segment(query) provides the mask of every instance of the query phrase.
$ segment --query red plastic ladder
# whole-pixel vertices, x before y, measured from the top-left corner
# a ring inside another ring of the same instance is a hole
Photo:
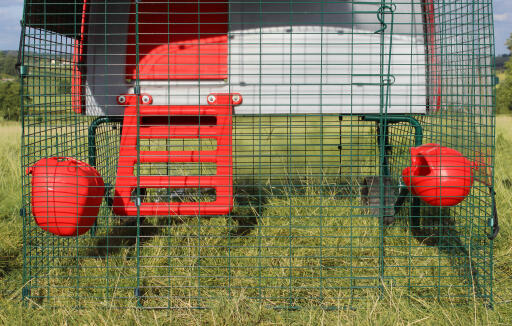
[[[240,94],[210,94],[207,99],[208,105],[185,106],[152,105],[152,98],[148,95],[139,96],[131,95],[118,97],[118,102],[124,104],[125,108],[113,205],[113,209],[116,214],[129,216],[172,215],[221,215],[229,213],[233,205],[232,140],[232,117],[233,107],[243,102]],[[217,167],[215,175],[203,176],[135,176],[134,172],[136,163],[171,163],[173,162],[206,162],[215,163]],[[214,189],[216,194],[214,201],[182,202],[142,202],[132,195],[136,188],[155,188],[178,189],[188,188],[205,189]],[[216,138],[217,144],[216,150],[172,151],[137,151],[137,139],[164,139],[167,138],[181,139],[188,138]],[[167,123],[168,118],[181,118],[189,122],[177,124]],[[208,124],[196,123],[202,119],[208,121]],[[165,124],[158,123],[159,119],[166,120]]]

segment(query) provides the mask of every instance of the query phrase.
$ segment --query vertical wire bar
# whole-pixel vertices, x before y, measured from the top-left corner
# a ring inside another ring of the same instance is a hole
[[[112,219],[107,215],[105,219],[106,224],[105,229],[107,235],[106,238],[106,250],[105,248],[106,262],[105,274],[106,280],[106,290],[105,288],[106,295],[105,295],[107,302],[114,301],[115,293],[110,294],[110,277],[111,279],[110,270],[110,239],[108,235],[110,234],[111,226]],[[103,7],[103,30],[107,32],[108,13],[108,5],[105,0]],[[107,44],[108,46],[107,37],[107,33],[103,34],[103,43],[105,44],[103,53],[104,59],[103,63],[104,67],[108,67],[107,62]],[[112,198],[114,195],[114,190],[112,190]],[[89,28],[85,29],[89,31]],[[110,170],[108,173],[112,173]],[[106,85],[107,87],[110,85]],[[82,96],[86,96],[85,94]]]
[[[379,207],[379,263],[379,281],[380,295],[384,294],[384,242],[383,225],[382,221],[383,217],[384,195],[384,187],[382,179],[384,176],[384,158],[382,157],[384,153],[384,147],[381,140],[384,133],[383,127],[384,128],[383,122],[379,122],[377,128],[379,143],[378,141],[379,153]],[[386,28],[384,12],[382,10],[380,38],[380,55],[379,72],[380,76],[379,103],[380,101],[379,112],[380,116],[383,115],[385,107],[383,107],[384,103],[384,62],[385,40],[385,35],[384,33]],[[378,16],[381,9],[383,9],[386,4],[386,0],[381,0],[381,6],[379,9]]]
[[[321,305],[324,299],[323,294],[324,282],[323,277],[324,273],[323,268],[323,250],[324,238],[323,236],[324,232],[323,228],[324,220],[324,197],[326,192],[324,188],[324,136],[324,126],[323,103],[323,72],[322,68],[323,64],[324,30],[324,0],[322,0],[320,8],[321,11],[320,16],[321,17],[320,22],[321,26],[320,39],[320,78],[319,82],[320,86],[320,93],[319,95],[320,99],[319,103],[320,107],[320,136],[319,134],[320,142],[320,156],[319,187],[320,196],[319,219],[320,230],[319,234],[320,240],[319,260],[320,264],[320,285],[319,300]],[[306,141],[304,146],[306,149]],[[313,175],[313,180],[316,178]]]
[[[262,186],[263,188],[262,163],[262,157],[263,153],[262,148],[262,89],[262,55],[261,57],[262,49],[262,20],[263,10],[262,6],[263,0],[259,0],[258,3],[258,46],[259,51],[258,64],[259,68],[258,75],[258,145],[258,179],[257,183],[258,189],[258,229],[257,227],[258,233],[258,297],[260,305],[263,301],[262,286],[262,236],[263,238],[262,230],[263,218],[262,220],[263,209]],[[269,123],[272,120],[268,119]]]
[[[354,43],[355,45],[354,37],[355,19],[354,4],[352,4],[350,19],[351,24],[350,29],[350,85],[350,111],[348,116],[350,120],[349,125],[349,144],[354,144],[355,142],[353,131],[352,119],[353,117],[353,110],[352,105],[354,101],[354,65]],[[349,226],[349,255],[350,267],[349,282],[350,282],[349,289],[350,294],[349,299],[349,305],[352,305],[356,287],[354,271],[355,258],[354,251],[354,219],[355,211],[353,205],[350,207]],[[340,176],[342,172],[342,152],[343,148],[342,137],[343,119],[340,119],[340,168]],[[349,164],[348,178],[352,184],[355,178],[354,164]],[[355,156],[353,152],[353,146],[350,145],[348,155],[351,160]]]
[[[168,265],[167,272],[167,284],[168,288],[167,295],[167,308],[169,309],[173,306],[171,305],[172,283],[172,254],[171,249],[173,232],[172,227],[172,221],[171,212],[169,211],[167,221],[167,228],[168,232],[167,237],[167,261]],[[167,75],[170,76],[170,70],[171,66],[170,57],[171,50],[170,46],[171,42],[171,28],[170,30],[172,15],[171,17],[172,10],[170,1],[166,3],[167,11]],[[170,106],[171,102],[170,99],[171,95],[170,84],[171,83],[167,82],[167,102]],[[166,169],[169,185],[171,180],[170,171],[170,164],[168,161],[166,164]],[[171,119],[170,114],[167,118],[168,127],[167,134],[170,135],[171,133]],[[172,150],[170,141],[166,138],[166,151],[168,152]],[[167,190],[167,196],[166,200],[170,202],[171,200],[171,190],[169,187]]]
[[[198,234],[197,239],[198,244],[197,245],[197,278],[198,283],[197,292],[197,306],[200,307],[202,306],[202,284],[201,280],[202,252],[202,232],[203,232],[201,215],[199,213],[196,218],[197,218],[197,229]],[[198,51],[197,55],[198,55],[198,89],[201,90],[201,69],[201,54],[200,56],[201,48],[201,41],[200,37],[201,33],[200,4],[200,0],[197,3],[197,13],[195,13],[197,16],[198,31],[197,33]],[[201,160],[202,143],[203,142],[199,141],[199,160]],[[201,177],[199,177],[198,185],[196,189],[199,194],[201,187]],[[199,115],[198,121],[198,125],[199,133],[201,133],[201,116]],[[200,90],[198,93],[198,101],[200,104]],[[199,209],[201,209],[201,202],[198,203]]]
[[[142,307],[141,296],[142,295],[140,287],[141,283],[141,256],[140,258],[141,248],[141,217],[140,213],[141,200],[140,177],[141,173],[140,160],[140,106],[139,102],[140,90],[140,61],[139,27],[139,8],[140,0],[135,0],[135,66],[136,70],[135,87],[134,95],[136,104],[136,123],[137,127],[136,142],[137,162],[136,171],[137,175],[136,179],[137,183],[136,188],[136,205],[137,209],[136,222],[136,290],[135,288],[136,304],[137,307]]]
[[[441,295],[441,254],[438,253],[437,260],[436,299],[440,301]],[[441,9],[443,18],[445,20],[442,25],[442,28],[446,30],[447,26],[451,25],[452,15],[447,13],[447,5],[444,0],[442,0],[443,4]],[[449,108],[447,104],[445,104],[446,109],[443,113],[444,119],[440,121],[440,129],[446,128],[449,125],[454,124],[450,120],[449,112]],[[456,42],[450,41],[448,42],[447,46],[451,47],[448,51],[453,51],[453,53],[457,53],[457,48],[453,48],[457,43],[459,36],[456,30],[455,35]],[[446,81],[446,87],[451,90],[447,92],[446,102],[447,101],[453,86],[453,81]],[[459,76],[459,69],[456,69],[456,81],[455,86],[458,92],[459,87],[458,83],[461,78],[463,78]],[[448,64],[455,65],[457,63],[453,62],[455,54],[450,57],[446,58]],[[445,37],[442,37],[440,41],[441,43],[440,45],[441,49],[444,49],[443,42],[446,42]],[[443,35],[449,35],[454,32],[448,26],[449,31],[441,34]],[[440,139],[440,143],[443,144],[448,141],[443,139],[443,134],[441,133]],[[420,207],[417,209],[418,215],[423,210],[427,209]],[[438,59],[434,57],[433,64],[436,66],[438,62]],[[450,74],[454,74],[453,73],[447,66],[446,69]],[[416,199],[417,205],[420,206],[421,205],[419,199]],[[460,100],[459,96],[460,95],[456,94],[457,100],[458,102]],[[445,56],[443,53],[440,59],[443,60]],[[449,121],[445,126],[442,121]],[[457,16],[455,16],[455,20],[457,23]],[[415,226],[419,229],[420,225]],[[436,236],[440,237],[439,232]],[[418,220],[420,219],[420,216],[417,216]],[[448,14],[448,21],[446,21],[447,16]],[[461,53],[465,53],[462,50]],[[446,55],[449,56],[449,52]],[[451,58],[452,62],[449,62]],[[442,63],[440,67],[443,67]],[[440,227],[438,224],[438,230]],[[441,86],[441,91],[443,89]],[[437,70],[437,66],[435,69]],[[442,85],[442,79],[441,82]]]
[[[490,110],[487,108],[490,113],[491,126],[490,131],[491,141],[486,140],[486,152],[490,149],[490,177],[492,188],[491,196],[494,196],[495,182],[494,174],[495,158],[496,134],[495,128],[496,122],[496,88],[491,86],[491,98],[492,100]],[[493,78],[496,74],[495,49],[495,34],[493,22],[494,20],[494,14],[492,8],[492,3],[490,0],[488,8],[487,17],[490,21],[489,26],[489,44],[488,44],[490,55],[492,59],[490,74]],[[489,270],[488,268],[489,281],[488,285],[489,291],[488,305],[492,309],[494,305],[493,290],[493,286],[494,264],[493,260],[494,250],[494,238],[489,243]],[[495,205],[495,198],[492,198],[491,203]],[[490,133],[489,132],[486,127],[486,133]],[[488,84],[486,88],[489,88]]]
[[[232,245],[232,236],[231,231],[233,218],[231,209],[227,216],[228,244],[227,242],[228,258],[227,264],[228,274],[228,298],[232,300]],[[231,2],[228,2],[226,15],[227,19],[227,48],[228,72],[227,76],[228,82],[228,94],[231,94],[231,58],[230,54],[232,50],[231,33],[232,28],[231,23],[231,14],[232,10],[231,6]],[[234,147],[236,144],[237,135],[236,120],[234,116],[234,109],[227,114],[232,114],[231,126],[232,130],[232,140],[230,146]],[[231,165],[236,165],[237,152],[232,147],[231,152],[232,158]],[[232,187],[236,182],[236,173],[235,166],[232,166]],[[236,205],[235,200],[237,194],[233,194],[233,205]],[[253,150],[253,157],[254,155],[254,139],[252,144]],[[230,97],[229,102],[232,101]],[[254,170],[254,163],[253,168]]]
[[[75,296],[76,308],[79,309],[81,308],[80,303],[80,259],[81,261],[80,252],[80,239],[78,235],[80,230],[79,229],[79,225],[76,229],[75,241],[76,262],[75,266],[76,272],[76,283]],[[74,19],[73,26],[73,34],[76,38],[77,32],[77,11],[76,0],[75,0],[75,4],[73,7],[73,15]],[[76,114],[71,117],[74,124],[74,130],[80,130],[78,127],[78,118]],[[73,142],[77,149],[80,147],[78,139],[80,138],[76,137]],[[79,178],[78,171],[76,171],[75,181],[77,185],[79,184],[78,180]],[[76,195],[75,202],[78,203],[78,185],[76,188]],[[69,131],[63,134],[67,136]],[[66,139],[65,143],[67,146],[68,142]],[[80,19],[81,23],[81,16]],[[81,30],[81,28],[78,29]]]
[[[25,1],[23,6],[22,21],[20,22],[21,28],[20,43],[18,53],[19,58],[20,80],[20,108],[21,138],[20,143],[21,149],[20,151],[21,175],[24,176],[24,167],[28,165],[26,160],[27,152],[29,146],[26,142],[25,127],[26,129],[25,118],[25,114],[26,108],[24,99],[25,95],[25,46],[27,10],[27,2]],[[30,286],[29,282],[31,275],[27,268],[29,264],[27,257],[28,236],[27,235],[29,226],[27,218],[28,214],[26,207],[27,205],[25,201],[26,184],[25,180],[22,176],[21,188],[21,210],[23,223],[22,228],[23,235],[22,242],[23,243],[22,250],[23,259],[22,278],[23,283],[22,294],[22,301],[24,305],[27,305],[28,298],[30,298]]]

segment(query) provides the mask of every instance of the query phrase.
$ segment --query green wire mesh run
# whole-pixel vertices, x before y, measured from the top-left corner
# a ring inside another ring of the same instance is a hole
[[[492,242],[498,227],[493,195],[494,119],[494,47],[491,0],[286,1],[166,0],[25,0],[19,64],[22,87],[22,171],[47,158],[74,158],[98,172],[105,185],[98,213],[83,235],[58,236],[34,221],[42,208],[50,217],[53,211],[82,199],[79,185],[65,187],[57,198],[33,185],[36,177],[26,174],[22,180],[24,238],[23,298],[26,302],[55,306],[87,307],[204,308],[224,299],[243,296],[270,306],[291,309],[312,304],[328,307],[346,307],[389,289],[408,296],[464,303],[476,297],[492,305]],[[468,196],[456,206],[431,206],[411,193],[402,181],[402,171],[411,165],[411,148],[432,143],[455,149],[472,162],[473,185]],[[224,145],[231,151],[222,158],[231,167],[228,185],[232,191],[232,206],[223,214],[140,214],[141,207],[155,203],[214,203],[220,196],[200,181],[219,174],[223,167],[203,158]],[[128,178],[136,181],[127,201],[135,203],[137,214],[121,214],[119,181]],[[175,108],[216,108],[211,102],[222,99],[228,93],[229,110],[221,114],[178,114]],[[205,132],[227,120],[229,133],[212,137],[180,137],[175,130]],[[185,152],[209,153],[194,162],[178,162],[170,156]],[[199,175],[199,185],[186,187],[175,182]],[[132,175],[120,172],[128,155],[134,162]],[[168,180],[169,185],[148,186],[147,176]],[[148,159],[151,152],[170,157],[166,162]],[[169,115],[149,114],[151,109],[169,110]],[[130,153],[124,142],[131,138],[136,140]],[[41,169],[46,173],[54,167],[48,164]]]

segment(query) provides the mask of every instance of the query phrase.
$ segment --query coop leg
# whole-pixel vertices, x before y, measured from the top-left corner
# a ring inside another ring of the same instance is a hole
[[[378,134],[377,142],[379,150],[380,165],[379,200],[379,271],[379,275],[381,282],[384,282],[385,272],[385,247],[384,220],[386,217],[386,206],[387,193],[384,180],[390,176],[389,164],[387,156],[389,147],[388,132],[388,127],[387,122],[381,121],[377,123],[377,130]],[[391,225],[393,220],[389,221]],[[395,219],[392,216],[391,219]]]
[[[364,116],[362,120],[371,121],[375,121],[377,124],[377,142],[380,160],[379,179],[379,216],[383,223],[384,224],[391,224],[394,220],[394,216],[393,211],[386,208],[395,205],[390,205],[390,198],[394,196],[390,191],[390,182],[386,181],[391,177],[389,162],[388,156],[389,158],[392,148],[389,142],[389,123],[394,122],[394,118],[389,121],[387,117],[385,120],[382,116]]]

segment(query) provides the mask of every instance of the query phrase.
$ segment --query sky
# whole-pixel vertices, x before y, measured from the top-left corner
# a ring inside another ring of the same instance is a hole
[[[512,0],[494,0],[494,6],[495,40],[496,54],[499,55],[504,54],[509,52],[504,44],[512,32]]]
[[[0,50],[17,50],[19,46],[20,24],[23,8],[23,0],[0,0]]]
[[[14,50],[18,48],[19,41],[20,27],[19,22],[21,18],[23,5],[23,0],[0,0],[0,50]],[[506,40],[512,32],[512,0],[494,0],[495,41],[497,55],[508,53],[508,51],[504,44]],[[480,0],[486,2],[490,0]]]

